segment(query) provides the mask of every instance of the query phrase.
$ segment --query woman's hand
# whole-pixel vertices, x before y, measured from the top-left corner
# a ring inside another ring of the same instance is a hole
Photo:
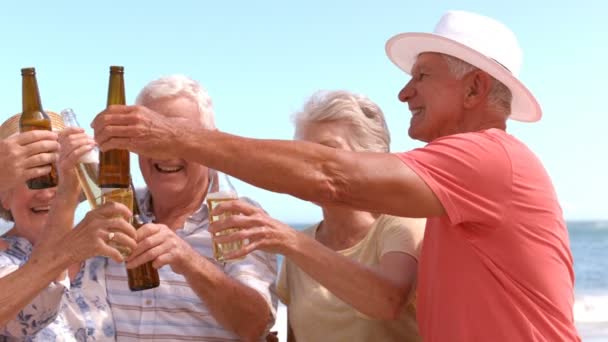
[[[131,250],[132,251],[136,249],[136,231],[134,227],[128,223],[132,214],[126,206],[115,202],[109,202],[89,212],[81,222],[70,232],[62,239],[65,250],[72,254],[71,257],[74,262],[80,262],[94,256],[104,256],[109,257],[118,262],[124,261],[120,252],[108,244],[111,242]]]
[[[56,153],[59,147],[56,133],[40,130],[36,130],[18,134],[7,138],[0,141],[0,164],[2,168],[0,175],[0,191],[6,190],[11,188],[17,183],[48,174],[51,170],[51,164],[55,162],[56,158]]]
[[[90,137],[85,134],[83,128],[67,127],[59,133],[59,138],[58,140],[60,145],[57,166],[59,174],[59,189],[73,189],[78,186],[78,182],[75,169],[83,155],[94,149],[95,145],[95,141]]]
[[[211,214],[213,216],[220,216],[226,213],[231,213],[232,215],[214,222],[210,225],[209,230],[214,237],[214,242],[219,243],[223,243],[234,242],[247,239],[249,243],[244,245],[240,250],[225,254],[226,259],[238,258],[250,253],[255,250],[262,250],[268,252],[287,255],[291,248],[295,247],[297,242],[297,232],[286,224],[272,218],[262,209],[254,206],[242,200],[235,200],[220,203],[214,209]],[[237,232],[225,235],[216,235],[224,230],[234,228],[241,229]]]

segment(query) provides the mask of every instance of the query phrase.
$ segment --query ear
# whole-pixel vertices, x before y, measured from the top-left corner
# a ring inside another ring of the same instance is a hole
[[[491,90],[494,81],[490,75],[485,72],[480,70],[476,70],[466,75],[464,79],[465,85],[464,104],[465,108],[469,109],[477,106],[481,103],[485,102]]]

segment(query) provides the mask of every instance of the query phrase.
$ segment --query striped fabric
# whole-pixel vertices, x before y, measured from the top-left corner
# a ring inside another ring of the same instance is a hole
[[[183,276],[173,272],[168,265],[159,269],[160,286],[154,289],[135,292],[129,290],[124,265],[110,261],[106,274],[109,300],[114,316],[118,341],[239,341],[238,336],[230,331],[226,330],[215,320],[199,297],[193,292]],[[223,265],[214,261],[212,257],[212,245],[211,236],[207,230],[208,224],[208,210],[204,200],[201,208],[188,218],[183,229],[177,229],[176,234],[185,240],[197,251],[230,276],[257,290],[267,302],[274,318],[276,314],[277,298],[275,292],[275,283],[277,268],[275,255],[261,252],[252,253],[242,261]],[[150,194],[145,190],[140,207],[143,214],[153,217],[150,211]]]

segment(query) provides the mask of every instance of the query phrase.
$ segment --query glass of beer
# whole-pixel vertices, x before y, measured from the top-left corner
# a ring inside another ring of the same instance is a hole
[[[101,198],[97,199],[100,205],[104,204],[108,202],[116,202],[120,203],[124,205],[133,213],[133,190],[130,188],[118,189],[112,189],[111,191],[107,191],[102,194]],[[128,248],[116,243],[113,241],[109,241],[108,245],[118,250],[124,258],[128,257],[132,251]]]
[[[206,199],[208,207],[210,213],[219,203],[238,199],[237,193],[226,174],[216,171],[211,172],[211,184],[209,192]],[[213,255],[216,260],[222,262],[229,262],[241,260],[245,257],[233,259],[226,259],[225,254],[241,249],[243,242],[242,240],[228,243],[213,243]],[[226,212],[220,216],[209,216],[210,223],[220,220],[232,215],[230,212]],[[215,234],[215,236],[228,235],[237,231],[240,229],[234,228],[221,231]]]

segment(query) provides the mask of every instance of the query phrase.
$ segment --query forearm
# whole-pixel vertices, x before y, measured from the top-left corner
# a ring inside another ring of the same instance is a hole
[[[285,256],[302,270],[326,288],[333,294],[365,315],[378,319],[394,319],[398,316],[414,288],[413,283],[398,281],[380,269],[367,266],[350,259],[324,246],[317,241],[301,233],[298,233],[297,243],[289,247],[288,251]]]
[[[220,132],[186,127],[183,133],[176,137],[175,153],[181,157],[224,172],[255,186],[275,192],[286,193],[305,200],[323,204],[342,205],[357,209],[408,217],[424,217],[443,215],[443,208],[434,195],[416,173],[395,156],[388,153],[354,152],[331,148],[317,144],[301,141],[268,140],[244,138]]]
[[[199,255],[197,255],[186,269],[184,276],[193,290],[206,305],[213,316],[223,327],[236,333],[243,341],[256,341],[260,339],[268,324],[271,316],[270,310],[263,298],[257,291],[228,276],[214,265]]]
[[[330,191],[328,163],[335,159],[335,150],[307,142],[251,139],[235,136],[220,132],[192,128],[190,131],[180,137],[179,142],[178,152],[182,157],[225,172],[248,183],[276,192],[291,194],[302,199],[319,201],[320,197],[330,201],[333,196]]]
[[[63,187],[60,185],[57,191],[56,196],[53,202],[42,237],[38,240],[40,244],[53,244],[57,241],[63,239],[65,235],[71,231],[74,225],[74,220],[75,210],[79,202],[79,188],[78,183]]]
[[[70,257],[65,253],[42,252],[37,255],[33,255],[27,263],[17,270],[1,278],[0,279],[0,327],[4,327],[7,323],[15,318],[21,310],[25,308],[41,294],[58,275],[70,265]],[[49,308],[35,307],[32,311],[41,313],[46,310],[52,311],[60,309],[59,308],[61,294],[57,297],[56,308]]]

